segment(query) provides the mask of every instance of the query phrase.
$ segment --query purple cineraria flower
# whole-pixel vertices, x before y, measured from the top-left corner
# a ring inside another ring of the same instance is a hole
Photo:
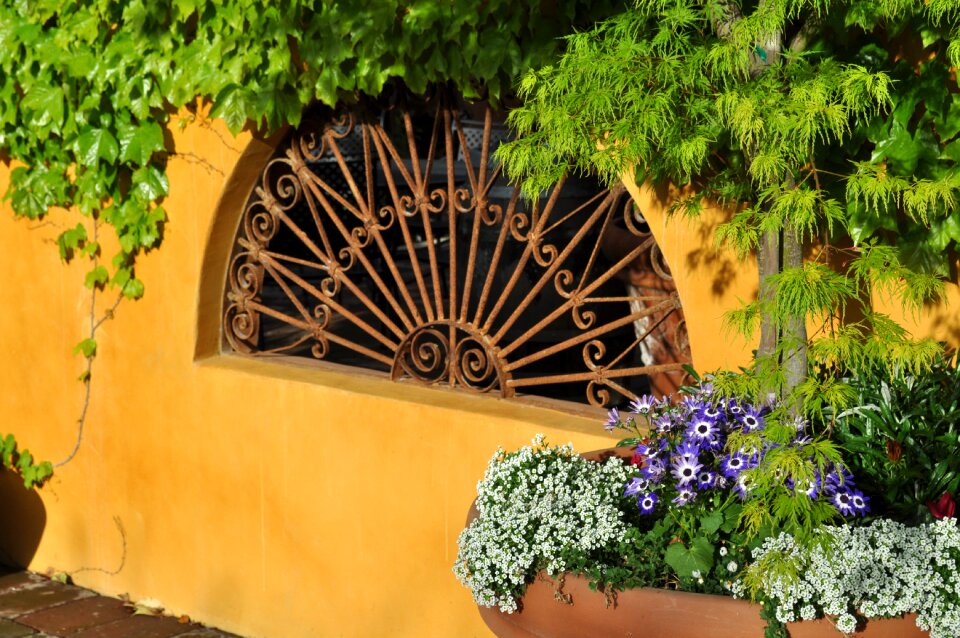
[[[837,490],[830,500],[830,501],[837,509],[841,515],[847,516],[854,513],[853,501],[852,494],[846,489],[840,489]]]
[[[763,417],[761,415],[761,411],[754,407],[749,405],[744,408],[743,412],[738,418],[742,425],[744,432],[751,432],[759,430],[763,428],[765,424]]]
[[[851,490],[850,494],[854,513],[861,516],[865,516],[870,510],[868,505],[869,497],[865,496],[860,490]]]
[[[698,462],[698,459],[701,449],[697,443],[688,439],[684,439],[681,444],[677,446],[674,452],[675,455],[694,462]]]
[[[727,404],[727,411],[735,417],[739,416],[743,413],[743,409],[735,398],[730,398]]]
[[[707,405],[700,412],[700,416],[716,423],[721,423],[724,419],[724,414],[717,406]]]
[[[685,396],[682,400],[680,405],[687,414],[693,413],[698,411],[704,407],[704,403],[697,398],[692,396]]]
[[[688,439],[694,442],[699,446],[717,449],[722,446],[719,437],[721,433],[719,425],[715,422],[704,417],[700,417],[690,421],[685,434]]]
[[[785,483],[789,488],[800,494],[804,494],[811,499],[814,500],[819,496],[821,488],[821,481],[819,475],[815,474],[814,480],[801,484],[796,484],[792,479],[788,479]]]
[[[741,499],[746,499],[748,494],[753,489],[753,481],[748,474],[741,474],[736,479],[734,489],[739,495]]]
[[[720,467],[721,471],[725,477],[732,479],[736,479],[743,470],[749,467],[748,459],[745,455],[735,452],[721,459]]]
[[[605,430],[611,431],[617,427],[620,422],[620,417],[618,409],[615,407],[608,411],[608,419],[605,425]]]
[[[624,490],[624,496],[631,496],[639,494],[649,489],[649,481],[643,478],[634,477]]]
[[[696,493],[692,489],[682,488],[678,492],[678,494],[672,501],[679,506],[684,506],[696,499]]]
[[[693,482],[702,468],[702,464],[698,461],[696,457],[690,458],[684,455],[672,457],[671,461],[672,465],[672,474],[677,480],[678,486],[686,486]]]
[[[660,453],[667,449],[669,443],[665,440],[662,439],[658,441],[652,441],[648,444],[642,444],[637,446],[636,451],[641,454],[647,459],[653,459],[659,456]]]
[[[654,419],[653,424],[658,433],[666,433],[670,432],[674,424],[669,414],[665,414]]]
[[[844,488],[849,488],[853,487],[853,477],[851,473],[847,471],[843,471],[842,475],[835,469],[827,474],[823,483],[822,488],[824,493],[831,496],[835,494],[840,490]]]
[[[655,405],[656,401],[652,395],[644,395],[633,400],[630,404],[631,411],[636,414],[641,414],[645,415],[649,414]]]
[[[716,486],[718,477],[715,472],[707,470],[701,470],[697,477],[697,489],[708,489]]]
[[[653,511],[658,501],[658,495],[654,492],[638,495],[638,506],[642,514],[651,514]]]
[[[650,481],[656,483],[660,482],[663,478],[666,472],[665,460],[658,458],[651,458],[653,459],[648,459],[641,470],[641,474]]]

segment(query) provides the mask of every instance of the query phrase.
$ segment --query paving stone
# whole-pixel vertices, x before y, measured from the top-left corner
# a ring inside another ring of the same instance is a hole
[[[19,616],[16,620],[21,624],[56,635],[69,634],[100,625],[111,623],[131,616],[131,611],[118,599],[101,596],[95,596],[60,605],[44,610]]]
[[[32,584],[46,582],[48,580],[34,573],[22,572],[7,574],[0,576],[0,592]]]
[[[29,636],[33,637],[37,635],[37,632],[30,628],[10,620],[0,619],[0,638],[23,638]]]
[[[0,617],[13,618],[25,613],[38,611],[69,602],[93,596],[92,592],[79,588],[40,578],[25,583],[10,587],[0,592]]]
[[[169,617],[161,617],[138,615],[71,634],[69,638],[169,638],[180,635],[191,629],[190,625],[181,623],[176,619]]]

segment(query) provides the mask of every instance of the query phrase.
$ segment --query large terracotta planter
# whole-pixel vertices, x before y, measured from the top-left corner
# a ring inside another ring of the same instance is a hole
[[[620,592],[608,607],[605,595],[590,590],[586,578],[566,575],[561,591],[569,602],[557,601],[557,582],[542,576],[529,586],[523,598],[521,611],[511,614],[502,613],[498,609],[480,607],[480,614],[487,626],[500,638],[581,638],[590,636],[652,638],[763,638],[765,623],[760,617],[758,604],[721,596],[646,588]],[[861,630],[852,635],[858,638],[921,638],[929,635],[916,627],[913,614],[902,618],[872,620]],[[842,635],[828,619],[787,624],[791,638],[838,638]]]
[[[627,590],[608,600],[605,595],[589,589],[589,581],[583,577],[566,574],[561,584],[542,574],[527,589],[521,604],[521,610],[512,614],[502,613],[496,608],[479,607],[480,615],[488,627],[500,638],[581,638],[594,636],[608,638],[764,638],[765,623],[759,616],[760,605],[729,597],[650,588]],[[899,618],[871,620],[851,636],[858,638],[923,638],[930,635],[917,627],[915,613]],[[842,635],[829,619],[788,623],[790,638],[838,638]],[[597,461],[613,456],[630,457],[630,447],[584,453],[583,457]],[[467,525],[478,515],[476,509],[471,505]]]

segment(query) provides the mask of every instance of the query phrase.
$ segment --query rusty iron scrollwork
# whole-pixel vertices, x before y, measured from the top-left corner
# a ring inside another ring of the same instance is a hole
[[[503,176],[492,150],[509,135],[487,107],[479,120],[467,120],[451,99],[437,99],[409,108],[360,109],[327,117],[320,126],[313,117],[285,142],[264,170],[241,217],[224,294],[223,333],[227,347],[244,354],[299,356],[380,370],[397,381],[435,384],[506,397],[532,393],[608,407],[648,391],[663,395],[675,388],[690,357],[682,311],[666,262],[630,198],[619,188],[608,190],[586,180],[564,179],[540,200],[525,199]]]

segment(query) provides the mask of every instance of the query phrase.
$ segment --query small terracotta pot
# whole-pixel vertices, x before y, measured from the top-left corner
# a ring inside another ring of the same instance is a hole
[[[589,590],[589,579],[569,574],[564,575],[562,583],[541,573],[527,588],[521,602],[521,610],[512,614],[502,613],[496,608],[479,607],[480,616],[498,638],[581,638],[595,636],[606,638],[624,637],[691,638],[764,638],[765,622],[760,617],[758,604],[725,596],[700,594],[652,588],[642,588],[623,591],[609,598],[602,593]],[[930,634],[917,628],[915,613],[899,618],[871,620],[852,635],[857,638],[925,638]],[[787,627],[791,638],[838,638],[843,635],[829,619],[788,623]],[[612,456],[630,458],[633,448],[617,448],[582,454],[590,460],[600,461]],[[468,525],[478,514],[472,504],[467,521]]]

